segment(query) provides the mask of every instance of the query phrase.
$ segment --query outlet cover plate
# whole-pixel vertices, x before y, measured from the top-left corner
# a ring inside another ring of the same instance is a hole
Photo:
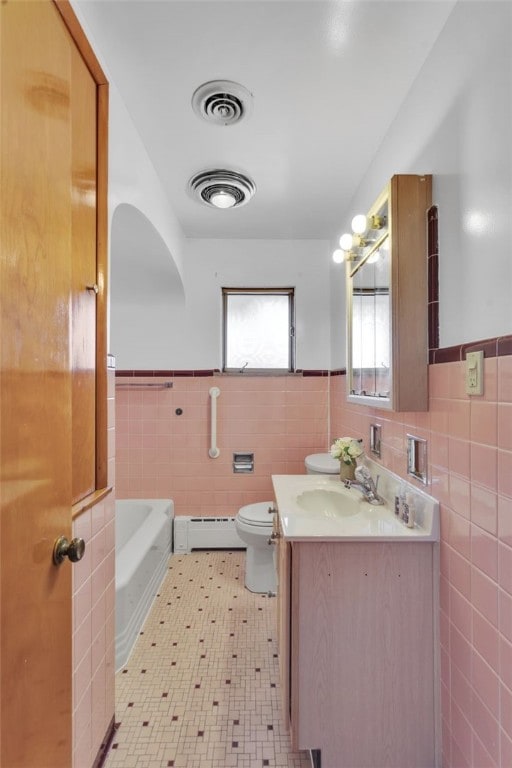
[[[470,395],[483,395],[484,360],[484,355],[483,351],[479,351],[475,352],[466,352],[466,393]]]

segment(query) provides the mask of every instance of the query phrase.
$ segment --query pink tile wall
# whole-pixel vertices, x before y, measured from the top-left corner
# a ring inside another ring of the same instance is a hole
[[[441,502],[441,567],[440,602],[442,727],[444,768],[492,768],[512,765],[512,356],[485,358],[485,394],[481,397],[467,397],[464,387],[464,362],[431,365],[429,369],[430,407],[427,413],[391,414],[381,410],[347,404],[345,400],[345,376],[331,377],[331,422],[333,435],[351,434],[364,437],[367,448],[370,422],[382,425],[382,464],[406,478],[406,434],[410,432],[428,440],[429,464],[429,482],[427,490]]]
[[[114,494],[112,493],[103,500],[73,520],[73,536],[82,537],[87,544],[83,560],[73,565],[73,768],[89,768],[93,765],[114,716],[115,629],[115,547]],[[109,485],[113,485],[115,456],[115,417],[114,406],[115,384],[114,371],[108,371],[108,457]]]
[[[271,475],[278,473],[300,473],[304,471],[304,459],[307,453],[327,450],[328,400],[329,378],[325,376],[255,376],[231,377],[219,375],[206,377],[173,377],[173,389],[131,389],[118,387],[116,395],[116,494],[118,498],[160,497],[174,499],[176,515],[234,515],[242,505],[273,498]],[[210,403],[209,388],[218,386],[221,392],[217,402],[217,426],[219,458],[211,459],[208,454],[210,443]],[[232,455],[235,451],[255,452],[255,470],[253,474],[233,474]],[[145,379],[117,378],[124,385],[131,381],[139,383]],[[176,409],[182,409],[182,415],[177,415]],[[153,384],[160,379],[150,378]]]

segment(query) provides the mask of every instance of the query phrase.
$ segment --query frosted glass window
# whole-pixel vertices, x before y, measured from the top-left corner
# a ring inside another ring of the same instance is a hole
[[[238,371],[261,370],[276,370],[292,371],[293,307],[293,289],[278,291],[238,291],[234,289],[224,289],[224,370]]]

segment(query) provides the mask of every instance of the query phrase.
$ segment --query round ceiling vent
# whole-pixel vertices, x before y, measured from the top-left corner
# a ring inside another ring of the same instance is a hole
[[[192,97],[192,105],[195,112],[203,119],[214,124],[228,126],[236,123],[250,114],[252,107],[252,94],[243,86],[235,82],[226,80],[208,81],[198,87]]]
[[[188,185],[189,190],[193,196],[208,205],[218,208],[231,208],[243,206],[252,198],[256,191],[256,186],[250,178],[240,173],[223,169],[217,169],[200,172],[191,178]]]

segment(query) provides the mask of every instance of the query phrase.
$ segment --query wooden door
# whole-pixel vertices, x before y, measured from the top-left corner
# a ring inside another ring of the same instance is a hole
[[[87,239],[86,250],[95,254],[97,241],[96,210],[96,158],[96,84],[77,49],[63,17],[72,13],[48,0],[33,2],[1,1],[1,70],[0,341],[0,426],[1,730],[0,765],[4,768],[68,768],[72,764],[71,747],[72,716],[71,565],[68,560],[58,567],[52,563],[53,542],[60,534],[71,538],[71,509],[75,479],[72,456],[73,430],[78,397],[73,375],[76,348],[72,342],[73,320],[80,316],[74,296],[77,270],[73,267],[73,246]],[[94,448],[87,465],[95,463]]]

